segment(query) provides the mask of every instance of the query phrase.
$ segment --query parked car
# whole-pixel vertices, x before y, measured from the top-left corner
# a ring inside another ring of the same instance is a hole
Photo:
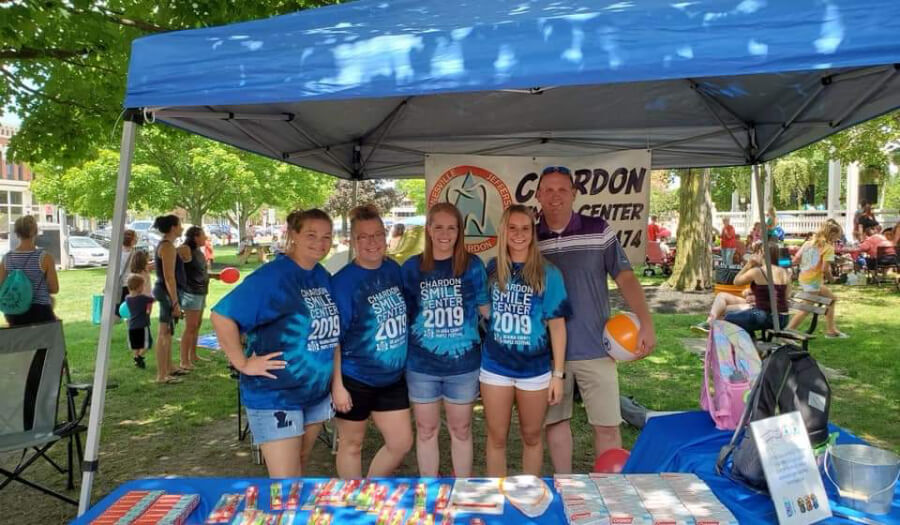
[[[108,264],[109,255],[109,251],[94,239],[89,237],[79,236],[75,236],[67,238],[67,248],[70,267],[85,266],[101,266]]]

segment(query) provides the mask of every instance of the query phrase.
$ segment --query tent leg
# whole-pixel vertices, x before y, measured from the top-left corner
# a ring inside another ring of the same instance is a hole
[[[119,279],[123,238],[127,206],[127,197],[138,125],[134,120],[126,120],[123,127],[112,229],[109,264],[107,269],[103,303],[101,328],[96,357],[88,432],[84,456],[83,475],[78,510],[78,516],[84,515],[91,503],[91,492],[94,475],[98,465],[98,455],[101,425],[103,417],[107,381],[109,349],[113,332],[114,309],[120,293]]]
[[[772,318],[774,331],[780,331],[781,329],[775,289],[774,287],[772,263],[769,257],[768,243],[769,245],[768,230],[765,225],[765,199],[757,198],[757,206],[758,218],[760,222],[761,235],[763,242],[762,249],[763,259],[765,266],[768,293],[770,301]],[[763,185],[760,175],[759,163],[752,166],[752,182],[759,196],[764,195],[763,190]]]

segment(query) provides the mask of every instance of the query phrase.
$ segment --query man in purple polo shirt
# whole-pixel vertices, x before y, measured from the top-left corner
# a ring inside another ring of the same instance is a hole
[[[541,206],[541,216],[538,226],[539,247],[544,256],[562,271],[573,314],[567,321],[567,340],[564,396],[560,403],[550,407],[545,421],[548,445],[555,473],[571,473],[573,441],[569,421],[572,417],[574,384],[577,381],[594,434],[595,455],[599,455],[607,449],[621,447],[619,389],[615,362],[605,352],[602,338],[603,330],[610,313],[607,276],[612,277],[630,309],[637,315],[641,323],[638,345],[640,356],[649,355],[656,343],[653,324],[642,288],[612,228],[601,217],[591,217],[572,212],[576,193],[569,169],[563,167],[548,167],[543,172],[539,181],[536,197]]]

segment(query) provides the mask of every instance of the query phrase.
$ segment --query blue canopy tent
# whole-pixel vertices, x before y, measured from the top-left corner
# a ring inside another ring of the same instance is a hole
[[[80,513],[87,508],[97,456],[116,276],[136,129],[143,122],[157,121],[283,161],[349,179],[421,176],[426,154],[574,155],[626,149],[650,149],[654,167],[689,167],[757,164],[794,150],[847,127],[900,107],[900,3],[895,0],[685,0],[681,1],[497,0],[361,0],[258,21],[147,36],[134,41],[129,71],[111,255],[97,365]]]

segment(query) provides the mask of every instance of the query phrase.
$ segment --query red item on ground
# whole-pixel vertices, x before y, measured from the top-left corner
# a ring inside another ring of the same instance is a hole
[[[220,272],[219,277],[220,280],[228,284],[232,284],[238,281],[240,277],[240,273],[239,270],[233,267],[227,267]]]
[[[607,450],[597,457],[594,465],[593,472],[600,473],[620,473],[622,470],[630,455],[629,451],[621,448],[613,448]]]

